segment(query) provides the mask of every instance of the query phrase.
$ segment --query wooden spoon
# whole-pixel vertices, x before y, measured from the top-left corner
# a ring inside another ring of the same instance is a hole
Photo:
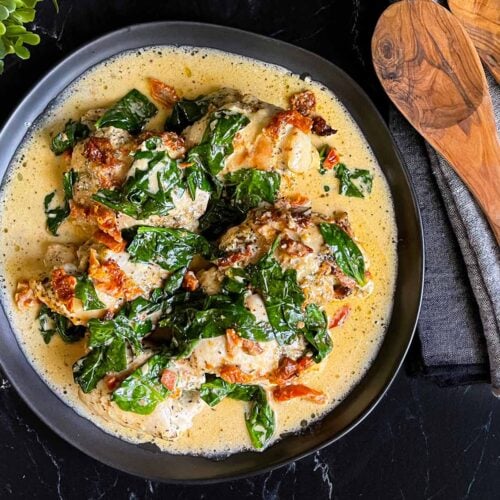
[[[401,112],[425,139],[448,160],[476,198],[489,221],[498,242],[500,242],[500,151],[490,97],[484,73],[477,53],[470,39],[458,20],[446,9],[429,0],[400,1],[387,8],[378,21],[372,41],[372,53],[376,72],[386,92]]]
[[[488,67],[497,82],[500,83],[500,0],[448,0],[449,7],[455,16],[459,18],[472,40],[478,51],[480,57]]]

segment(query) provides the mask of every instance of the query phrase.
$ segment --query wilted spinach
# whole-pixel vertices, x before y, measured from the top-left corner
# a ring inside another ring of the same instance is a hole
[[[332,351],[332,341],[328,331],[328,321],[326,313],[319,308],[316,304],[309,304],[306,308],[304,319],[305,326],[302,333],[313,351],[313,358],[316,363],[320,362]]]
[[[150,303],[141,297],[125,305],[120,311],[115,318],[107,320],[91,319],[88,323],[89,336],[88,345],[91,350],[88,354],[76,362],[73,368],[75,382],[79,384],[84,392],[89,392],[95,388],[99,380],[109,372],[116,372],[124,370],[127,365],[127,347],[128,345],[136,355],[142,351],[142,339],[152,331],[153,326],[151,320],[144,317],[144,310]]]
[[[133,166],[133,175],[130,175],[125,183],[120,189],[114,190],[102,189],[93,195],[93,199],[115,210],[126,214],[136,219],[144,219],[152,215],[165,215],[175,206],[172,199],[172,194],[177,190],[181,196],[184,189],[183,174],[176,161],[170,158],[166,152],[158,149],[162,140],[158,137],[152,137],[144,142],[144,148],[134,154],[135,162]],[[145,168],[137,162],[142,162],[146,160]]]
[[[258,206],[263,202],[274,203],[280,187],[281,176],[276,172],[269,172],[253,169],[242,169],[228,174],[224,177],[223,188],[220,196],[213,195],[207,211],[200,220],[200,229],[205,233],[209,233],[214,237],[223,233],[229,226],[238,224],[243,220],[249,210]]]
[[[211,256],[211,249],[210,245],[204,237],[200,235],[184,229],[141,226],[138,228],[135,236],[129,245],[127,250],[134,262],[153,262],[168,271],[173,271],[178,269],[187,267],[190,263],[194,255],[199,254],[207,256]]]
[[[249,281],[252,286],[263,298],[269,321],[274,331],[277,340],[280,344],[293,342],[297,335],[299,322],[303,321],[302,305],[305,299],[303,292],[297,282],[297,275],[296,270],[292,269],[283,270],[281,266],[273,254],[279,242],[278,237],[267,254],[259,260],[256,264],[248,266],[245,270]]]
[[[157,112],[156,106],[143,94],[136,89],[132,89],[123,97],[104,113],[102,117],[98,119],[94,126],[98,129],[111,126],[126,130],[133,134],[140,132],[143,128],[148,120],[154,116]]]
[[[90,310],[95,310],[105,308],[105,304],[100,301],[98,297],[93,283],[88,276],[85,275],[77,277],[77,283],[75,289],[75,297],[81,300],[85,311]]]
[[[53,311],[44,304],[43,303],[38,314],[39,324],[39,328],[45,343],[49,343],[54,334],[59,334],[63,341],[67,343],[73,343],[83,338],[85,331],[85,327],[73,324],[69,319]]]
[[[200,389],[200,396],[211,407],[215,406],[221,402],[225,397],[229,397],[233,399],[245,401],[250,403],[250,407],[245,416],[246,426],[252,443],[255,448],[260,449],[264,447],[269,441],[274,433],[275,427],[275,414],[268,402],[265,390],[261,386],[255,385],[231,384],[219,378],[216,378],[203,384]]]
[[[354,241],[348,234],[335,224],[321,223],[319,228],[325,242],[330,248],[337,264],[343,273],[352,278],[361,286],[366,285],[365,270],[365,261],[362,253]]]
[[[47,228],[52,235],[57,236],[58,229],[62,222],[69,216],[70,212],[69,200],[73,198],[73,187],[78,178],[77,172],[71,170],[63,174],[63,182],[64,200],[62,206],[53,206],[54,197],[57,191],[54,191],[45,196],[44,201],[44,212],[45,210]]]
[[[149,358],[146,362],[121,382],[120,386],[114,391],[111,398],[122,410],[145,415],[152,413],[158,404],[164,400],[171,392],[162,384],[160,380],[163,370],[169,366],[171,358],[168,354],[162,353],[158,353]]]
[[[183,99],[176,102],[170,115],[165,124],[165,130],[173,131],[177,133],[182,132],[185,128],[201,118],[208,111],[209,100],[203,96],[200,96],[192,100]]]
[[[373,175],[368,170],[360,169],[348,169],[344,164],[340,163],[335,168],[335,176],[340,181],[339,189],[339,193],[346,196],[364,198],[365,194],[371,193],[373,179]]]
[[[229,328],[235,329],[241,337],[256,341],[268,341],[274,338],[273,333],[266,324],[257,322],[255,317],[243,304],[242,298],[220,294],[208,296],[201,292],[189,293],[185,292],[175,295],[166,302],[165,314],[159,325],[169,331],[173,340],[171,348],[177,357],[188,357],[196,345],[200,340],[224,335]]]
[[[68,150],[72,149],[76,143],[88,137],[90,130],[86,125],[80,122],[76,122],[70,119],[65,125],[64,129],[53,137],[50,147],[52,151],[57,155],[59,155]]]

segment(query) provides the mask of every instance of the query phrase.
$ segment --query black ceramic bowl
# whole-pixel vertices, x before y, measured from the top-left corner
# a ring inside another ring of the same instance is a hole
[[[183,45],[214,48],[282,66],[298,74],[307,73],[333,91],[343,103],[354,118],[371,146],[388,181],[394,201],[398,231],[398,273],[392,317],[378,355],[361,381],[339,406],[303,433],[286,437],[263,452],[243,452],[218,461],[201,457],[172,455],[159,451],[155,446],[130,444],[106,433],[78,414],[57,397],[36,373],[23,354],[11,329],[4,311],[0,311],[0,361],[3,369],[14,386],[34,412],[59,435],[87,454],[113,467],[155,480],[178,482],[209,482],[250,475],[277,467],[308,454],[335,441],[354,428],[374,407],[383,396],[401,365],[412,338],[420,306],[423,278],[423,242],[419,214],[407,172],[398,154],[385,124],[373,105],[358,85],[336,66],[314,54],[277,40],[225,27],[183,22],[161,22],[134,26],[117,31],[88,44],[67,58],[49,73],[26,97],[6,124],[0,135],[0,174],[4,179],[9,163],[27,131],[25,124],[33,123],[65,88],[90,67],[123,51],[154,45]]]

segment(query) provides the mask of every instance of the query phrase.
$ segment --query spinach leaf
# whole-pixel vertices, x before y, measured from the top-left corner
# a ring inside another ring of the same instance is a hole
[[[89,338],[88,345],[91,350],[88,354],[76,362],[73,368],[75,382],[79,384],[84,392],[89,392],[94,389],[101,378],[109,372],[116,372],[124,370],[127,365],[127,344],[131,347],[134,353],[138,355],[142,350],[141,340],[153,329],[151,320],[144,318],[145,314],[141,314],[144,308],[140,306],[148,302],[141,297],[127,304],[120,311],[116,317],[108,320],[92,319],[88,322]]]
[[[93,199],[115,210],[126,214],[136,219],[144,219],[152,215],[165,215],[175,206],[172,199],[172,194],[176,191],[184,191],[183,174],[176,161],[170,158],[166,152],[159,149],[161,138],[153,137],[144,142],[144,148],[136,152],[134,156],[135,160],[131,170],[132,174],[121,188],[117,190],[102,189],[93,195]]]
[[[58,235],[57,231],[62,222],[68,217],[70,213],[70,209],[69,204],[65,203],[60,206],[53,206],[54,197],[57,191],[54,191],[45,196],[44,201],[44,212],[45,210],[47,228],[52,235],[56,236]]]
[[[39,328],[45,343],[49,343],[54,334],[58,333],[65,343],[73,343],[83,338],[85,331],[85,327],[75,325],[67,318],[51,310],[43,303],[38,314],[39,324]]]
[[[157,108],[147,97],[136,89],[133,89],[129,92],[110,108],[106,111],[104,115],[96,122],[95,126],[97,129],[111,126],[126,130],[133,134],[140,132],[148,120],[154,116],[157,112]]]
[[[169,366],[171,357],[165,354],[161,353],[154,355],[145,363],[128,376],[113,393],[111,399],[123,410],[145,415],[152,413],[156,406],[161,402],[169,395],[171,391],[164,387],[160,380],[163,370]]]
[[[352,278],[361,286],[366,285],[365,270],[365,263],[363,255],[357,245],[347,233],[334,224],[320,223],[319,228],[325,242],[330,248],[337,264],[343,273]]]
[[[203,384],[200,389],[200,396],[211,407],[215,406],[221,402],[225,397],[250,402],[250,407],[245,416],[245,421],[250,438],[254,447],[261,450],[270,440],[275,430],[275,416],[274,412],[269,404],[265,391],[262,387],[255,385],[231,384],[219,378],[216,378]]]
[[[316,304],[310,304],[306,307],[305,316],[305,328],[302,330],[305,338],[311,347],[314,353],[313,359],[317,363],[321,362],[332,350],[332,341],[328,331],[328,320],[325,312],[321,310]]]
[[[340,163],[335,168],[335,177],[340,180],[339,193],[346,196],[364,198],[365,194],[371,193],[373,179],[373,175],[368,170],[360,169],[348,169],[344,164]]]
[[[273,203],[276,199],[280,186],[281,176],[276,172],[268,172],[255,169],[242,169],[234,172],[230,173],[225,176],[225,187],[233,204],[241,210],[246,212],[264,202]]]
[[[127,250],[134,262],[153,262],[168,271],[173,271],[178,269],[187,267],[190,263],[194,255],[199,254],[207,256],[211,255],[211,248],[206,239],[202,236],[184,229],[154,227],[140,226],[135,236],[129,245]]]
[[[226,110],[222,110],[213,113],[210,118],[201,143],[195,148],[200,148],[205,159],[208,171],[212,176],[216,176],[224,167],[224,161],[233,151],[233,140],[237,132],[249,123],[249,119],[243,114]]]
[[[245,218],[246,214],[237,207],[232,204],[230,200],[224,197],[220,198],[215,196],[212,196],[208,205],[207,210],[199,220],[199,229],[204,236],[213,240],[217,238],[225,232],[230,227],[240,224]]]
[[[187,187],[192,199],[194,199],[197,188],[209,192],[215,191],[220,195],[221,186],[216,176],[224,167],[225,160],[233,151],[233,141],[237,132],[249,123],[249,119],[245,115],[226,110],[222,110],[211,114],[201,142],[187,153],[186,162],[191,165],[186,168],[184,173]]]
[[[116,338],[110,343],[93,349],[85,356],[79,359],[73,366],[73,373],[74,379],[80,386],[84,393],[89,393],[95,388],[97,384],[107,373],[123,371],[127,367],[126,342],[122,339]]]
[[[63,181],[64,201],[61,206],[53,206],[54,197],[57,191],[54,191],[45,196],[44,201],[44,212],[45,210],[47,228],[52,235],[57,236],[58,229],[62,222],[69,216],[70,212],[69,200],[73,198],[73,187],[78,178],[78,173],[72,170],[71,170],[63,174]]]
[[[277,340],[280,344],[292,342],[296,338],[298,331],[298,323],[303,320],[302,306],[305,299],[303,292],[297,282],[297,275],[296,270],[292,269],[283,270],[279,263],[273,255],[279,241],[278,237],[267,254],[255,264],[247,267],[246,271],[250,284],[256,289],[263,299],[268,317],[275,334]]]
[[[77,278],[77,283],[75,289],[75,297],[81,300],[85,311],[90,310],[94,310],[106,308],[105,304],[100,301],[98,297],[93,283],[88,276],[84,275]]]
[[[208,296],[199,292],[191,294],[183,294],[175,297],[171,302],[167,315],[160,322],[160,326],[167,328],[171,331],[179,349],[185,350],[186,346],[193,348],[199,340],[224,335],[229,328],[235,329],[241,337],[256,341],[268,341],[274,338],[273,333],[264,325],[257,322],[254,315],[240,303],[232,297],[220,294]]]
[[[182,132],[185,128],[200,119],[208,110],[209,102],[204,96],[200,96],[193,100],[183,99],[176,102],[170,115],[165,124],[165,130],[169,130],[178,133]]]
[[[242,169],[225,175],[222,196],[212,196],[208,209],[200,220],[200,228],[203,233],[209,233],[215,238],[227,230],[228,226],[235,225],[243,221],[248,211],[256,207],[263,202],[273,203],[276,199],[280,186],[281,177],[278,173],[262,171],[254,169]]]
[[[88,127],[82,123],[69,120],[65,125],[64,129],[60,132],[52,139],[50,147],[53,152],[58,156],[67,150],[72,149],[76,143],[88,137],[90,131]]]

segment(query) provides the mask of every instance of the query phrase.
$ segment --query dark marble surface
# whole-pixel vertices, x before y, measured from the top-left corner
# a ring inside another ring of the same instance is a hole
[[[318,453],[274,472],[249,479],[207,486],[178,486],[153,483],[118,472],[87,457],[59,438],[30,411],[5,378],[0,376],[0,498],[62,498],[66,499],[145,498],[263,498],[271,500],[283,498],[455,499],[462,498],[499,499],[500,483],[500,403],[493,398],[486,385],[441,389],[421,379],[409,377],[404,369],[379,405],[366,420],[345,438]],[[4,121],[20,99],[42,75],[67,54],[89,40],[114,29],[134,23],[158,20],[194,20],[222,24],[246,29],[279,38],[317,52],[342,67],[362,85],[384,114],[387,103],[374,77],[369,58],[369,41],[376,19],[388,2],[384,0],[291,1],[265,0],[193,0],[171,1],[147,0],[61,0],[61,12],[56,17],[48,0],[40,4],[36,26],[44,41],[33,52],[31,60],[22,63],[11,58],[0,81],[0,124]]]

